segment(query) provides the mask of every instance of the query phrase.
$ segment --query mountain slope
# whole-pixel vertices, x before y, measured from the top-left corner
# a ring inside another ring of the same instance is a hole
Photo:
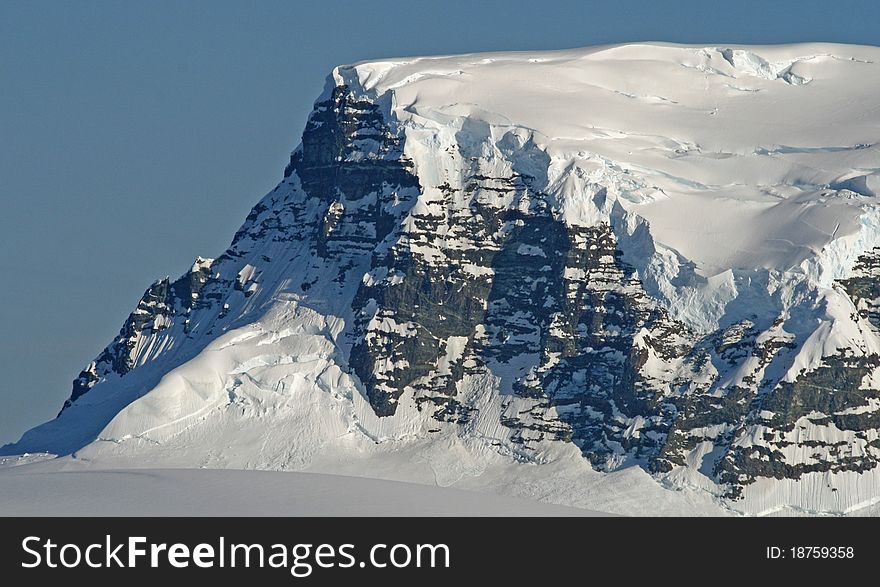
[[[606,474],[611,492],[635,483],[640,496],[657,496],[679,509],[721,507],[751,514],[785,510],[846,513],[879,501],[880,353],[877,282],[880,221],[878,217],[880,48],[817,44],[761,47],[699,47],[641,44],[544,53],[506,53],[389,60],[335,68],[279,185],[256,205],[226,252],[214,260],[198,258],[186,276],[153,284],[112,343],[81,373],[59,418],[31,431],[5,452],[42,451],[107,462],[142,460],[188,466],[318,470],[497,489],[500,469],[523,471],[514,491],[609,511],[595,494]],[[538,482],[534,471],[555,472]]]

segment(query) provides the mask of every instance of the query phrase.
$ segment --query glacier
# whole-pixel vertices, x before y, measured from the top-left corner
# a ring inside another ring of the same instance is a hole
[[[330,74],[280,183],[255,206],[229,248],[215,259],[198,257],[184,277],[160,279],[148,289],[114,341],[80,374],[59,417],[32,430],[2,452],[54,454],[53,468],[237,468],[335,473],[478,490],[621,514],[870,514],[880,500],[880,211],[876,192],[880,178],[880,48],[829,44],[712,47],[645,43],[548,52],[494,53],[382,60],[337,67]]]

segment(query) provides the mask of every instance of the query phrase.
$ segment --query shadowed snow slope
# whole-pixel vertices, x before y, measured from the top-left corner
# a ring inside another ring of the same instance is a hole
[[[550,52],[483,54],[382,60],[334,68],[279,184],[254,207],[228,249],[215,259],[198,258],[184,277],[154,282],[115,338],[79,376],[61,414],[3,450],[4,454],[53,453],[67,465],[296,470],[373,477],[495,492],[620,514],[864,513],[880,503],[880,116],[880,48],[824,44],[747,47],[637,44]]]

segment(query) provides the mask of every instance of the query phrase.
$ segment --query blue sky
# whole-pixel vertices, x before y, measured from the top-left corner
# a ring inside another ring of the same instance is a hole
[[[24,2],[4,0],[0,6],[0,342],[0,443],[14,440],[27,428],[54,416],[70,389],[70,380],[110,341],[150,281],[183,272],[197,255],[216,256],[223,250],[253,204],[277,182],[325,76],[335,64],[389,56],[504,50],[550,49],[643,40],[715,44],[826,41],[880,45],[880,5],[870,1],[820,1],[648,2],[520,1],[368,2]]]

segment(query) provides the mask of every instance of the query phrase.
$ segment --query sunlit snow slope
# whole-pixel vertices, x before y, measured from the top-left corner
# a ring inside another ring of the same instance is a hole
[[[880,48],[821,44],[752,47],[640,44],[540,53],[495,53],[368,62],[334,69],[279,185],[256,205],[227,251],[215,260],[200,258],[181,279],[153,284],[114,341],[82,372],[60,417],[28,433],[4,452],[48,452],[102,463],[307,470],[379,477],[503,492],[621,513],[853,513],[880,501],[880,247],[880,101]]]

